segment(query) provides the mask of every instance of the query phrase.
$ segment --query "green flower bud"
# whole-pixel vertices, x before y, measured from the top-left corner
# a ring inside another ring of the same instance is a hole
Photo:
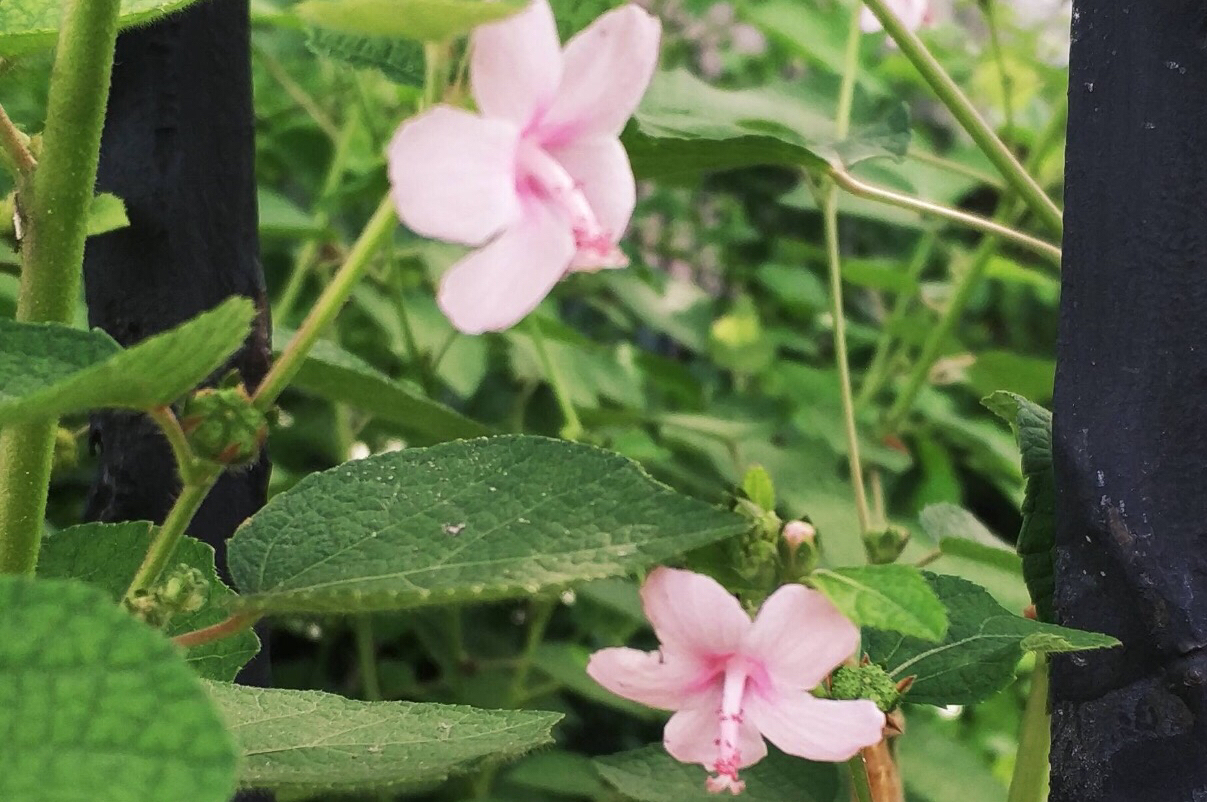
[[[155,627],[164,627],[175,615],[192,613],[201,609],[209,598],[209,583],[202,571],[186,564],[180,564],[165,576],[163,580],[152,588],[141,591],[126,602],[127,609],[136,617]]]
[[[899,703],[901,695],[896,683],[881,666],[869,663],[856,666],[841,666],[834,671],[831,677],[829,691],[830,698],[838,700],[870,699],[885,713],[891,712]]]
[[[902,527],[891,526],[883,530],[867,532],[863,536],[864,547],[870,563],[875,564],[890,564],[896,561],[904,550],[910,539],[910,532]]]
[[[245,465],[255,460],[267,436],[268,428],[266,416],[254,407],[245,389],[241,385],[231,388],[202,389],[185,401],[180,416],[181,427],[195,453],[202,459],[227,465]]]

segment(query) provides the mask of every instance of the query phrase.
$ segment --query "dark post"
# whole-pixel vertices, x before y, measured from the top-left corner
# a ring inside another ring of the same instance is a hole
[[[1053,663],[1052,801],[1186,802],[1207,799],[1207,475],[1207,118],[1207,4],[1202,0],[1076,0],[1074,10],[1066,197],[1066,231],[1054,428],[1054,459],[1057,487],[1056,610],[1061,623],[1114,634],[1125,643],[1121,649],[1061,659]]]

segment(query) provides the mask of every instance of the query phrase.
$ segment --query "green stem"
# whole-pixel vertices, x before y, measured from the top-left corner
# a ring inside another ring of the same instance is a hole
[[[201,475],[195,475],[192,482],[185,485],[161,526],[157,530],[143,561],[130,583],[124,596],[125,600],[130,601],[141,591],[154,585],[172,558],[176,548],[212,486],[221,473],[220,467],[215,466]]]
[[[584,430],[560,373],[551,359],[545,343],[539,320],[535,317],[530,317],[527,322],[539,360],[552,388],[565,422],[560,436],[568,440],[577,440],[582,437]]]
[[[856,3],[855,12],[851,16],[844,55],[844,69],[836,115],[836,141],[843,141],[849,135],[855,88],[855,80],[859,64],[859,49],[862,38],[861,19],[862,8]]]
[[[187,484],[193,482],[204,468],[200,465],[174,412],[170,407],[165,406],[149,410],[148,415],[160,428],[171,448],[177,463],[178,470],[183,482]]]
[[[16,318],[25,322],[71,322],[78,301],[89,208],[95,184],[101,136],[115,46],[120,0],[69,0],[63,4],[58,44],[51,76],[41,161],[21,199],[26,216],[21,283]],[[50,420],[12,426],[0,434],[0,572],[31,574],[35,569],[42,533],[57,423]]]
[[[1059,265],[1061,258],[1061,249],[1057,246],[1014,229],[1001,223],[940,204],[924,200],[866,183],[840,168],[832,168],[830,175],[837,185],[852,195],[888,205],[938,217],[1015,244],[1032,251]]]
[[[1005,188],[1005,184],[999,175],[986,173],[957,161],[945,158],[923,150],[911,147],[906,154],[907,158],[929,165],[942,170],[964,176],[984,185],[1000,190]]]
[[[1058,234],[1063,233],[1063,215],[1057,206],[982,117],[973,104],[915,33],[908,29],[890,9],[886,0],[864,0],[865,4],[879,20],[886,31],[931,87],[935,94],[994,165],[1023,201],[1049,229]]]
[[[1050,715],[1048,709],[1048,666],[1044,657],[1038,656],[1031,680],[1031,686],[1022,721],[1017,755],[1007,802],[1044,802],[1046,797],[1050,743]]]
[[[550,598],[533,600],[532,611],[524,647],[513,675],[510,693],[511,707],[520,704],[525,694],[527,679],[536,650],[541,645],[546,630],[557,605],[556,599]]]
[[[292,100],[309,116],[319,129],[333,141],[339,138],[339,129],[315,99],[302,86],[292,79],[288,72],[276,58],[262,47],[254,46],[254,53],[269,76],[275,80]]]
[[[378,673],[376,647],[371,617],[367,614],[355,616],[354,629],[357,648],[360,677],[365,698],[369,701],[380,701],[384,698]]]
[[[874,802],[871,791],[866,768],[862,754],[858,754],[847,761],[854,796],[860,802]]]
[[[1003,105],[1005,130],[1010,133],[1014,128],[1014,118],[1012,92],[1012,81],[1006,63],[1001,39],[998,15],[996,11],[996,0],[992,0],[982,4],[990,36],[991,45],[1003,95]]]
[[[305,359],[321,335],[334,320],[357,284],[367,270],[373,257],[392,235],[396,224],[392,200],[386,195],[349,253],[345,261],[321,295],[293,338],[256,391],[254,398],[255,405],[262,410],[270,409],[301,368]]]

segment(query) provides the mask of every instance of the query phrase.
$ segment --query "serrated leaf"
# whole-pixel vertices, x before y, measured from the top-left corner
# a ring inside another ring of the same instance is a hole
[[[157,527],[148,522],[128,522],[116,524],[91,523],[68,528],[55,533],[44,541],[39,557],[38,576],[44,578],[76,579],[101,588],[114,603],[121,599],[144,556]],[[187,536],[181,539],[169,565],[170,569],[182,564],[201,570],[210,584],[207,603],[196,612],[173,616],[164,632],[172,636],[217,624],[229,616],[236,595],[220,581],[216,573],[214,549],[207,544]],[[236,674],[259,650],[259,640],[252,631],[245,632],[190,649],[185,660],[202,678],[232,681]]]
[[[944,638],[948,626],[947,615],[942,603],[928,584],[922,572],[912,566],[895,564],[815,570],[808,578],[809,583],[828,597],[843,614],[859,626],[893,631],[932,641]]]
[[[1052,417],[1049,411],[1016,394],[999,392],[986,397],[981,403],[1010,424],[1015,433],[1022,459],[1022,471],[1025,478],[1024,499],[1022,505],[1023,520],[1016,548],[1022,560],[1023,576],[1040,619],[1046,621],[1054,621],[1053,598],[1055,587],[1054,551],[1055,545],[1055,481],[1052,464]]]
[[[919,520],[924,530],[938,542],[940,549],[944,555],[964,558],[1018,575],[1022,573],[1022,562],[1010,545],[996,536],[970,512],[954,504],[940,503],[927,506],[919,515]]]
[[[640,802],[707,802],[719,798],[705,789],[706,773],[702,766],[682,763],[672,759],[660,745],[652,745],[640,749],[594,759],[596,769],[603,778],[625,796]],[[747,786],[740,797],[747,802],[830,802],[836,798],[839,788],[837,769],[833,764],[816,763],[787,756],[772,748],[765,759],[740,773]]]
[[[59,802],[100,799],[128,802],[227,802],[235,788],[235,746],[207,694],[175,648],[163,636],[127,615],[100,590],[76,581],[32,579],[0,576],[0,732],[5,733],[0,781],[0,799],[27,802]]]
[[[108,193],[102,193],[94,196],[90,207],[87,231],[87,236],[95,236],[128,227],[129,223],[124,202],[114,194]]]
[[[397,425],[418,444],[426,444],[455,439],[478,437],[489,433],[487,427],[385,375],[354,355],[329,342],[319,341],[308,355],[291,386],[331,401],[345,403]],[[291,332],[278,330],[275,341],[279,353],[291,340]]]
[[[832,165],[850,165],[875,156],[901,156],[909,143],[908,114],[899,106],[885,118],[866,126],[857,126],[849,139],[838,143],[832,139],[833,120],[798,101],[787,86],[731,91],[710,86],[684,70],[657,74],[624,138],[635,173],[641,178],[683,179],[718,170],[761,165],[793,166],[822,172]]]
[[[250,302],[243,298],[233,298],[174,329],[148,339],[128,349],[122,349],[101,331],[80,331],[56,324],[31,324],[0,320],[0,425],[42,419],[103,408],[124,408],[144,410],[176,401],[224,363],[242,343],[255,312]]]
[[[653,480],[636,463],[593,447],[531,436],[502,436],[382,454],[310,476],[278,496],[240,528],[228,545],[231,572],[248,605],[270,612],[340,612],[396,609],[458,601],[481,601],[532,594],[586,580],[625,575],[679,553],[743,532],[747,524],[738,516],[677,494]]]
[[[307,45],[312,52],[344,63],[356,68],[377,69],[393,82],[405,86],[422,87],[425,79],[425,56],[422,44],[413,40],[351,34],[317,28],[308,31]]]
[[[344,793],[437,782],[475,767],[483,758],[510,759],[551,741],[551,728],[562,718],[561,714],[540,711],[484,710],[458,705],[354,701],[323,692],[252,688],[222,683],[205,683],[224,715],[243,754],[239,782],[242,787],[269,789],[289,793],[323,792]]]
[[[0,5],[0,56],[12,56],[33,50],[54,47],[62,9],[62,0],[4,0]],[[184,8],[197,0],[122,0],[119,23],[123,28],[147,23],[154,19]]]
[[[420,41],[440,42],[469,32],[477,26],[507,18],[526,7],[524,0],[495,0],[489,3],[478,0],[307,0],[293,8],[298,17],[313,25],[331,30],[366,36],[400,37]]]
[[[911,676],[916,678],[905,698],[911,702],[936,705],[967,704],[983,701],[1013,681],[1015,668],[1024,650],[1046,653],[1108,648],[1119,643],[1109,636],[1069,629],[1009,614],[984,588],[958,577],[929,574],[925,578],[947,609],[950,622],[948,633],[941,643],[931,643],[897,634],[868,629],[864,631],[863,647],[874,662],[884,666],[896,680]]]

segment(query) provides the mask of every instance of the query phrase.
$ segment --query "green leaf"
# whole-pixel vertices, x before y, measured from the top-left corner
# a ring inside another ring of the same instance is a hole
[[[383,454],[308,476],[292,489],[277,496],[238,531],[228,546],[231,572],[248,605],[270,612],[340,612],[396,609],[460,601],[482,601],[536,593],[591,579],[626,575],[674,555],[742,532],[747,524],[737,516],[677,494],[653,480],[634,462],[589,446],[536,437],[503,436]]]
[[[742,490],[746,497],[761,509],[769,511],[774,511],[776,504],[775,490],[772,478],[764,467],[756,464],[748,468],[742,482]]]
[[[850,619],[859,626],[893,631],[932,641],[941,640],[947,631],[948,621],[943,605],[926,581],[922,571],[907,565],[893,564],[818,570],[809,575],[808,582],[823,593]]]
[[[129,227],[129,222],[124,203],[120,198],[110,193],[102,193],[93,198],[90,209],[87,231],[87,236],[94,236]]]
[[[975,361],[966,371],[974,392],[984,395],[1002,391],[1015,393],[1025,398],[1033,398],[1044,402],[1051,401],[1055,374],[1055,359],[1028,356],[1002,350],[986,350],[976,354]]]
[[[640,802],[707,802],[719,798],[705,789],[706,773],[702,766],[677,762],[659,745],[651,745],[640,749],[594,759],[596,769],[603,778],[625,796]],[[835,765],[818,763],[787,756],[773,749],[765,759],[741,772],[746,788],[740,797],[747,802],[832,802],[837,796],[840,786]]]
[[[55,44],[63,0],[5,0],[0,5],[0,56],[8,57],[42,48],[50,48]],[[186,7],[198,0],[122,0],[119,23],[123,28],[148,23],[155,19]]]
[[[120,610],[104,592],[75,581],[33,579],[0,576],[0,730],[4,736],[4,770],[0,772],[0,799],[26,802],[101,799],[135,802],[227,802],[235,788],[235,746],[196,676],[168,640]]]
[[[955,557],[962,557],[1018,575],[1022,573],[1022,562],[1011,546],[996,536],[971,513],[955,504],[942,503],[927,506],[918,517],[925,531],[939,543],[939,547],[943,554]]]
[[[55,533],[45,540],[39,557],[38,576],[45,578],[72,578],[99,587],[114,602],[120,601],[146,553],[156,527],[147,521],[115,524],[92,523],[71,527]],[[174,553],[170,567],[182,564],[201,570],[210,584],[209,598],[206,604],[196,612],[174,616],[164,632],[172,636],[214,625],[228,618],[236,596],[216,575],[214,549],[206,543],[184,536]],[[259,651],[259,640],[253,632],[246,631],[237,635],[190,649],[185,660],[199,675],[208,679],[229,680]]]
[[[331,401],[349,404],[374,416],[398,425],[403,432],[422,445],[454,439],[477,437],[489,433],[487,427],[403,384],[395,381],[354,355],[327,341],[319,341],[308,355],[293,383],[294,387]],[[292,332],[278,329],[275,338],[277,354],[281,352],[292,338]]]
[[[344,794],[375,789],[439,782],[477,766],[484,758],[510,759],[551,741],[550,729],[562,718],[561,714],[540,711],[484,710],[456,705],[356,701],[321,692],[253,688],[222,683],[207,683],[208,690],[223,712],[243,754],[239,780],[240,786],[290,793],[326,792]]]
[[[496,0],[492,2],[477,0],[307,0],[294,8],[295,13],[308,23],[331,30],[365,36],[400,37],[414,40],[439,42],[467,33],[477,26],[503,19],[523,9],[527,4],[521,0]]]
[[[1022,459],[1022,471],[1025,478],[1025,492],[1022,508],[1023,519],[1016,548],[1022,559],[1024,579],[1041,620],[1050,621],[1054,619],[1053,600],[1055,577],[1054,559],[1056,490],[1052,462],[1052,417],[1049,411],[1015,394],[998,391],[983,400],[983,404],[1010,424],[1015,433]]]
[[[144,410],[176,401],[223,364],[242,343],[255,313],[250,300],[234,298],[174,329],[148,339],[128,349],[122,349],[101,331],[80,331],[56,324],[31,324],[0,320],[0,425],[49,418],[103,408],[123,408]]]
[[[309,31],[306,44],[313,53],[343,62],[355,68],[377,69],[393,82],[405,86],[422,87],[425,79],[425,58],[423,45],[413,40],[351,34],[317,28]]]
[[[833,120],[799,101],[787,85],[735,91],[714,88],[684,70],[657,74],[624,138],[635,172],[640,178],[685,179],[705,172],[760,165],[792,166],[825,172],[831,165],[849,165],[876,156],[901,156],[909,143],[908,115],[900,105],[884,119],[867,126],[857,126],[848,140],[835,142],[832,136]]]
[[[596,772],[592,759],[586,755],[565,751],[554,750],[539,752],[525,758],[506,774],[507,785],[520,786],[528,790],[545,791],[556,795],[596,800],[606,798],[610,791]]]
[[[863,647],[873,661],[885,667],[894,678],[916,677],[905,698],[911,702],[936,705],[967,704],[983,701],[1013,681],[1015,668],[1024,650],[1046,653],[1108,648],[1119,644],[1109,636],[1069,629],[1016,616],[1008,612],[982,587],[957,577],[927,574],[926,579],[947,609],[950,624],[946,637],[938,644],[868,628],[864,633]]]

